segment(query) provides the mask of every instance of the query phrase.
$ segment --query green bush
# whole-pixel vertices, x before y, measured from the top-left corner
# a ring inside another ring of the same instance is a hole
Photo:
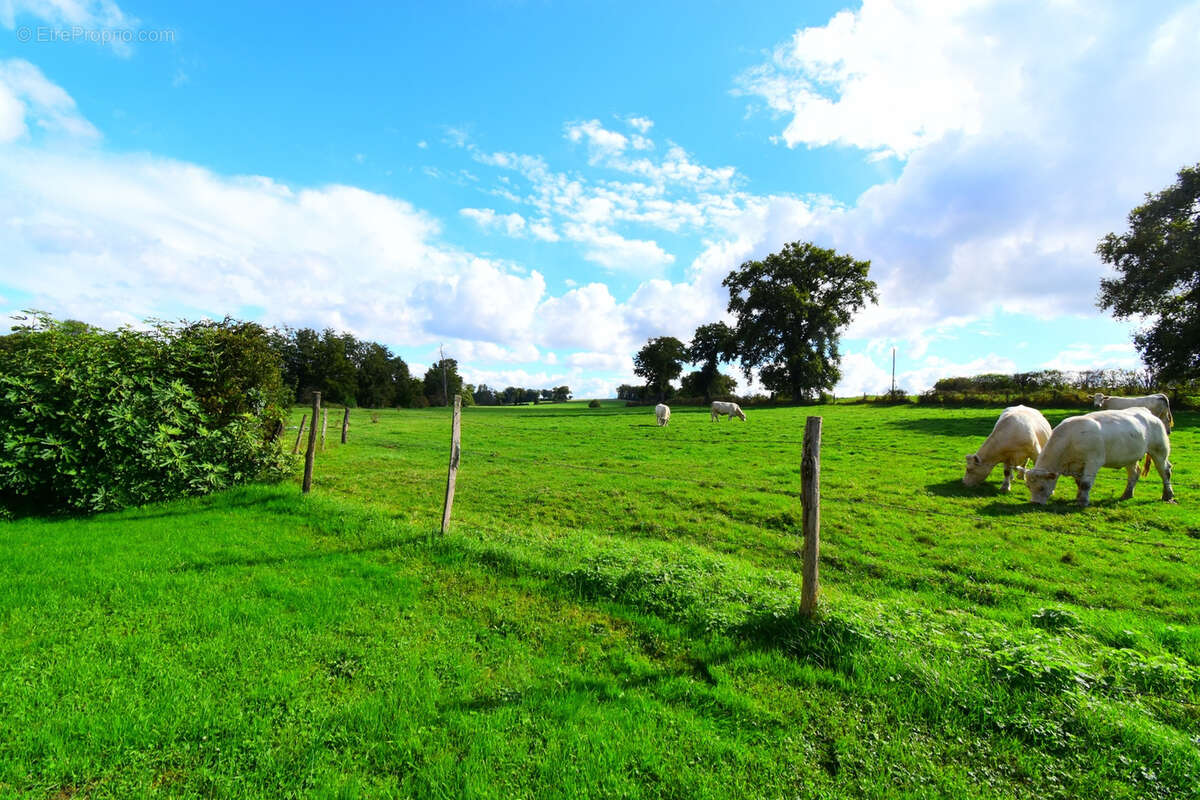
[[[261,326],[228,319],[173,326],[155,322],[148,331],[104,331],[76,322],[59,322],[43,314],[32,314],[0,341],[0,507],[19,512],[102,511],[180,496],[205,493],[255,479],[280,475],[290,463],[275,440],[283,421],[287,396],[281,382],[279,362]]]
[[[597,399],[592,399],[588,404],[588,408],[600,408],[602,403]]]

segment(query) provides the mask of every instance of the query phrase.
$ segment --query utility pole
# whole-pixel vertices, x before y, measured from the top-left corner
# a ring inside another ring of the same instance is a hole
[[[892,358],[892,373],[891,394],[895,394],[896,389],[895,376],[896,352],[896,348],[893,346],[892,351],[893,360]]]
[[[445,359],[444,353],[441,343],[439,349],[440,362],[442,371],[443,383],[443,395],[445,405],[449,405],[447,378]]]

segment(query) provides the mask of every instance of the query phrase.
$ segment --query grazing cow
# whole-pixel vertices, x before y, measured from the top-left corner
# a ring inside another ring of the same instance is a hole
[[[670,417],[670,408],[666,405],[661,403],[655,406],[655,410],[658,426],[664,426],[668,424]]]
[[[1160,393],[1145,396],[1129,397],[1109,396],[1097,393],[1092,398],[1096,408],[1110,410],[1118,410],[1136,407],[1146,407],[1163,422],[1168,432],[1173,429],[1173,419],[1170,409],[1167,395]]]
[[[730,420],[735,416],[746,422],[746,416],[737,403],[729,402],[714,401],[711,406],[711,421],[717,421],[721,415],[727,415]]]
[[[966,469],[963,479],[964,485],[973,486],[983,483],[997,464],[1004,464],[1004,480],[1000,491],[1009,492],[1015,467],[1023,467],[1028,460],[1036,460],[1051,434],[1051,427],[1041,412],[1023,405],[1006,408],[997,421],[991,433],[976,453],[966,456]]]
[[[1034,504],[1046,504],[1053,492],[1058,478],[1064,475],[1074,477],[1078,487],[1077,500],[1081,506],[1088,506],[1090,490],[1101,467],[1125,468],[1128,476],[1126,489],[1121,499],[1130,499],[1139,476],[1138,462],[1145,454],[1151,458],[1163,482],[1162,501],[1174,502],[1171,481],[1172,468],[1168,459],[1170,447],[1165,425],[1147,409],[1139,406],[1123,410],[1104,410],[1066,419],[1055,428],[1032,468],[1024,474]],[[1142,474],[1148,473],[1148,466],[1143,468]]]

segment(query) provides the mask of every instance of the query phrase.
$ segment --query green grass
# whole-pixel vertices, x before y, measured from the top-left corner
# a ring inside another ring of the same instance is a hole
[[[1046,511],[1031,507],[1023,484],[1001,495],[998,472],[983,488],[961,486],[962,460],[989,432],[997,411],[848,406],[748,410],[749,422],[710,423],[705,409],[675,408],[668,428],[655,426],[652,409],[576,404],[464,411],[463,452],[451,534],[437,537],[450,437],[447,411],[353,412],[349,445],[338,445],[334,422],[308,498],[294,484],[254,488],[94,517],[0,523],[0,797],[1195,797],[1200,793],[1200,510],[1200,415],[1180,413],[1172,438],[1178,506],[1162,505],[1154,473],[1123,503],[1124,472],[1102,472],[1088,510],[1074,508],[1069,480]],[[822,417],[822,610],[813,622],[799,618],[800,446],[807,413]]]

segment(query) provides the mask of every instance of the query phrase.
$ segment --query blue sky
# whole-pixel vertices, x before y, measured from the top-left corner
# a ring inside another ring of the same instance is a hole
[[[882,302],[859,315],[845,337],[843,394],[886,390],[894,345],[901,384],[915,392],[942,376],[975,372],[1138,365],[1126,325],[1105,318],[1093,306],[1103,267],[1092,252],[1100,235],[1123,228],[1128,209],[1200,157],[1200,3],[1034,3],[488,3],[222,6],[76,0],[0,0],[0,253],[0,311],[34,307],[110,326],[158,317],[236,314],[272,324],[340,328],[387,344],[421,369],[443,343],[470,381],[540,387],[569,383],[579,396],[610,396],[618,383],[633,382],[631,356],[650,335],[680,336],[725,314],[721,278],[743,261],[807,239],[871,261]]]

